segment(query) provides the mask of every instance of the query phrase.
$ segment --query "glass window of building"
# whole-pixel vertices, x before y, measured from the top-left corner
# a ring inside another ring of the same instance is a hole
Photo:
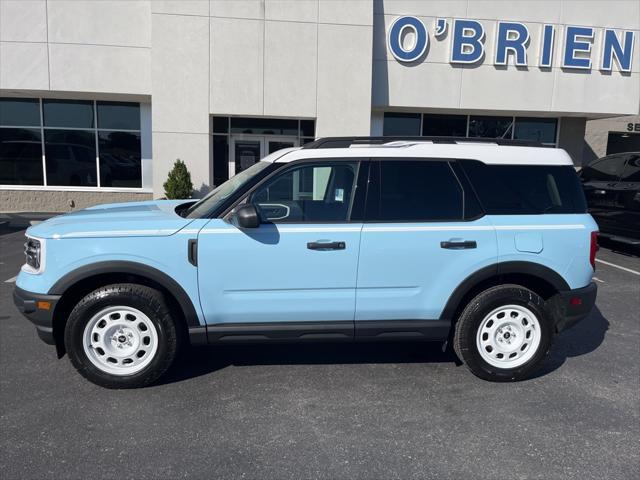
[[[140,107],[138,103],[116,102],[102,102],[79,100],[1,98],[0,106],[0,185],[24,185],[66,187],[142,188],[142,177],[140,118]]]
[[[40,120],[39,99],[24,99],[0,98],[0,126],[31,126],[40,127]]]
[[[520,117],[515,120],[514,139],[523,140],[529,140],[539,142],[545,144],[555,144],[556,140],[557,119],[553,118],[528,118]]]
[[[43,179],[41,129],[13,128],[0,128],[0,185],[43,185]]]
[[[93,102],[89,101],[57,100],[43,100],[43,108],[44,126],[49,127],[59,127],[82,128],[94,128],[94,119]]]
[[[467,133],[467,115],[455,115],[433,114],[426,114],[423,116],[422,131],[422,136],[446,136],[465,137]]]
[[[513,117],[487,116],[470,116],[469,121],[469,137],[499,138],[512,139]]]
[[[383,135],[386,136],[420,136],[421,120],[421,114],[416,113],[384,112]]]

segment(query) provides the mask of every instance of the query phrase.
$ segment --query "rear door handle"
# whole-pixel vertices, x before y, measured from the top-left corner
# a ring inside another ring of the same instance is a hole
[[[441,248],[458,250],[459,249],[473,249],[478,247],[476,241],[442,241],[440,244]]]
[[[344,250],[346,247],[346,243],[343,241],[336,242],[307,242],[307,248],[313,250]]]

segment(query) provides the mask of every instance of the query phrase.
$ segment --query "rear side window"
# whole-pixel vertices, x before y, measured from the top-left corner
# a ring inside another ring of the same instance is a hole
[[[523,165],[487,165],[479,161],[463,160],[462,165],[472,184],[486,213],[490,215],[561,213],[586,213],[586,203],[580,180],[572,166]]]
[[[370,191],[367,207],[366,221],[395,222],[439,221],[448,220],[463,220],[463,195],[461,187],[447,161],[427,160],[383,160],[372,165],[372,177],[378,179],[377,187]]]

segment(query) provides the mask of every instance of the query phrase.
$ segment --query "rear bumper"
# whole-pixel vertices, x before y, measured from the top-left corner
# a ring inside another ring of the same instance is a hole
[[[597,285],[592,281],[588,286],[578,289],[561,292],[548,300],[547,304],[553,317],[556,331],[558,333],[571,327],[589,315],[595,303],[597,292]]]
[[[24,290],[16,286],[13,293],[13,300],[16,307],[21,313],[35,325],[39,338],[48,344],[54,345],[55,341],[53,335],[53,315],[56,305],[60,298],[60,295],[49,295],[30,292]]]

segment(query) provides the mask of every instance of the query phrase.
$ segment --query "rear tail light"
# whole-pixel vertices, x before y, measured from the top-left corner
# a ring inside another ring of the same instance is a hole
[[[597,252],[599,248],[598,243],[598,232],[596,231],[591,232],[590,248],[590,252],[589,259],[593,269],[595,271],[596,267],[595,264],[596,252]]]

